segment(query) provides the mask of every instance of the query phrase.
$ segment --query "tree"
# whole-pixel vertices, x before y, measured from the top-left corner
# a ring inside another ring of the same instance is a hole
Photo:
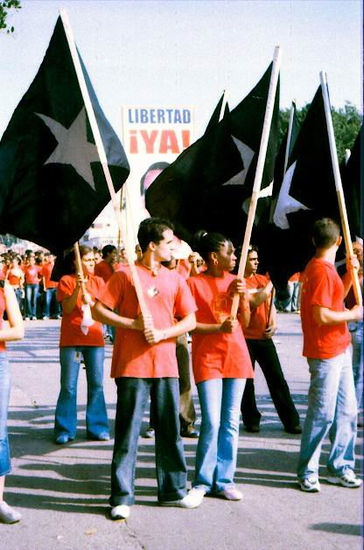
[[[354,105],[347,101],[344,107],[338,109],[332,108],[332,117],[339,162],[339,163],[345,158],[345,150],[352,148],[362,122],[362,118]],[[290,113],[290,109],[285,109],[280,111],[280,132],[279,136],[281,142],[288,127]],[[311,104],[306,104],[303,108],[296,111],[299,123],[302,123]]]
[[[4,1],[0,1],[0,30],[6,30],[7,33],[14,32],[14,28],[13,26],[9,26],[7,22],[7,18],[9,10],[14,9],[19,9],[21,8],[21,4],[20,0],[2,0]]]

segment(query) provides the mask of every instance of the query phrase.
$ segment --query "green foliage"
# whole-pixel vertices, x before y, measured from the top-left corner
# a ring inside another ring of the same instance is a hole
[[[332,116],[339,163],[345,158],[345,149],[351,149],[359,131],[362,122],[362,118],[356,107],[349,102],[346,102],[345,107],[337,109],[332,108]],[[285,109],[280,111],[280,127],[279,140],[281,142],[287,130],[290,113],[290,109]],[[310,104],[306,104],[302,109],[297,109],[296,113],[298,120],[301,125],[305,117]]]
[[[2,0],[4,1],[0,1],[0,31],[5,29],[7,33],[14,32],[14,28],[13,26],[9,26],[7,22],[7,18],[9,10],[14,9],[19,9],[21,8],[21,4],[20,0]]]

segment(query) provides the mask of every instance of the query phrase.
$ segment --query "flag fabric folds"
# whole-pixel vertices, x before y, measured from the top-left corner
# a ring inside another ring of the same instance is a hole
[[[0,143],[0,233],[11,233],[18,237],[28,239],[57,253],[70,246],[81,237],[110,199],[109,193],[89,123],[62,21],[59,17],[43,61],[32,83],[16,108]],[[121,143],[102,112],[85,67],[80,58],[84,76],[103,142],[115,191],[121,188],[129,173],[129,166]]]
[[[184,152],[166,169],[156,179],[148,189],[146,195],[146,206],[151,215],[158,215],[168,217],[174,222],[181,238],[188,241],[195,231],[201,229],[220,232],[231,238],[236,245],[242,244],[246,222],[246,202],[251,196],[267,101],[272,66],[271,64],[259,82],[243,101],[230,112],[226,109],[222,120],[216,124],[216,117],[212,117],[214,123],[210,124],[204,135]],[[263,176],[262,188],[267,187],[273,179],[278,128],[279,93],[277,90],[266,161]]]
[[[322,217],[331,217],[340,223],[340,218],[330,151],[322,91],[320,86],[309,108],[291,152],[289,156],[287,168],[282,180],[275,183],[278,196],[273,216],[273,222],[268,227],[264,237],[260,242],[261,257],[264,257],[264,268],[268,270],[275,285],[279,288],[284,287],[289,278],[293,273],[303,270],[306,264],[314,252],[312,240],[312,226],[314,221]]]

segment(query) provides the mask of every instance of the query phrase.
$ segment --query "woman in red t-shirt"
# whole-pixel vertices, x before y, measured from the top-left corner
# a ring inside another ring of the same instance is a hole
[[[57,299],[62,305],[62,315],[60,340],[61,386],[56,408],[55,419],[55,439],[57,444],[63,444],[75,438],[77,426],[77,384],[80,365],[82,355],[85,365],[88,388],[87,395],[86,420],[87,435],[89,439],[105,441],[109,439],[109,427],[103,389],[104,337],[101,323],[92,320],[89,308],[99,296],[104,286],[104,281],[93,274],[95,262],[92,248],[85,246],[80,246],[80,253],[83,270],[83,275],[79,276],[75,273],[74,252],[70,254],[68,260],[70,274],[64,276],[60,279],[57,292]],[[82,297],[81,286],[81,281],[85,282],[86,292]]]
[[[5,476],[9,473],[11,469],[9,444],[7,430],[7,418],[10,390],[10,369],[5,342],[16,340],[23,338],[24,334],[23,321],[14,291],[11,286],[7,281],[2,281],[0,288],[0,522],[5,523],[15,523],[21,519],[21,514],[9,506],[3,499]],[[7,314],[8,323],[6,325],[3,320],[4,312]]]
[[[196,329],[192,334],[192,354],[193,370],[201,407],[202,420],[196,456],[196,469],[192,492],[201,502],[206,492],[231,500],[240,500],[243,496],[234,484],[238,444],[240,405],[246,378],[252,378],[254,375],[241,324],[245,326],[249,323],[250,313],[248,297],[245,291],[245,282],[237,280],[236,276],[229,273],[234,268],[236,261],[233,244],[222,235],[215,233],[204,233],[195,247],[206,262],[207,270],[187,280],[198,308],[196,315],[197,323]],[[240,293],[239,320],[230,319],[233,292]]]
[[[40,272],[40,266],[36,265],[35,257],[34,253],[28,256],[26,265],[24,267],[25,289],[25,295],[26,317],[36,321],[37,317],[37,300],[39,292]]]

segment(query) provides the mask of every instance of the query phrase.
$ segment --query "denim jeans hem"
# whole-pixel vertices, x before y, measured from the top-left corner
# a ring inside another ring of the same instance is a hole
[[[112,496],[112,494],[109,499],[109,503],[111,507],[115,507],[120,505],[124,505],[131,506],[134,504],[134,498]]]

